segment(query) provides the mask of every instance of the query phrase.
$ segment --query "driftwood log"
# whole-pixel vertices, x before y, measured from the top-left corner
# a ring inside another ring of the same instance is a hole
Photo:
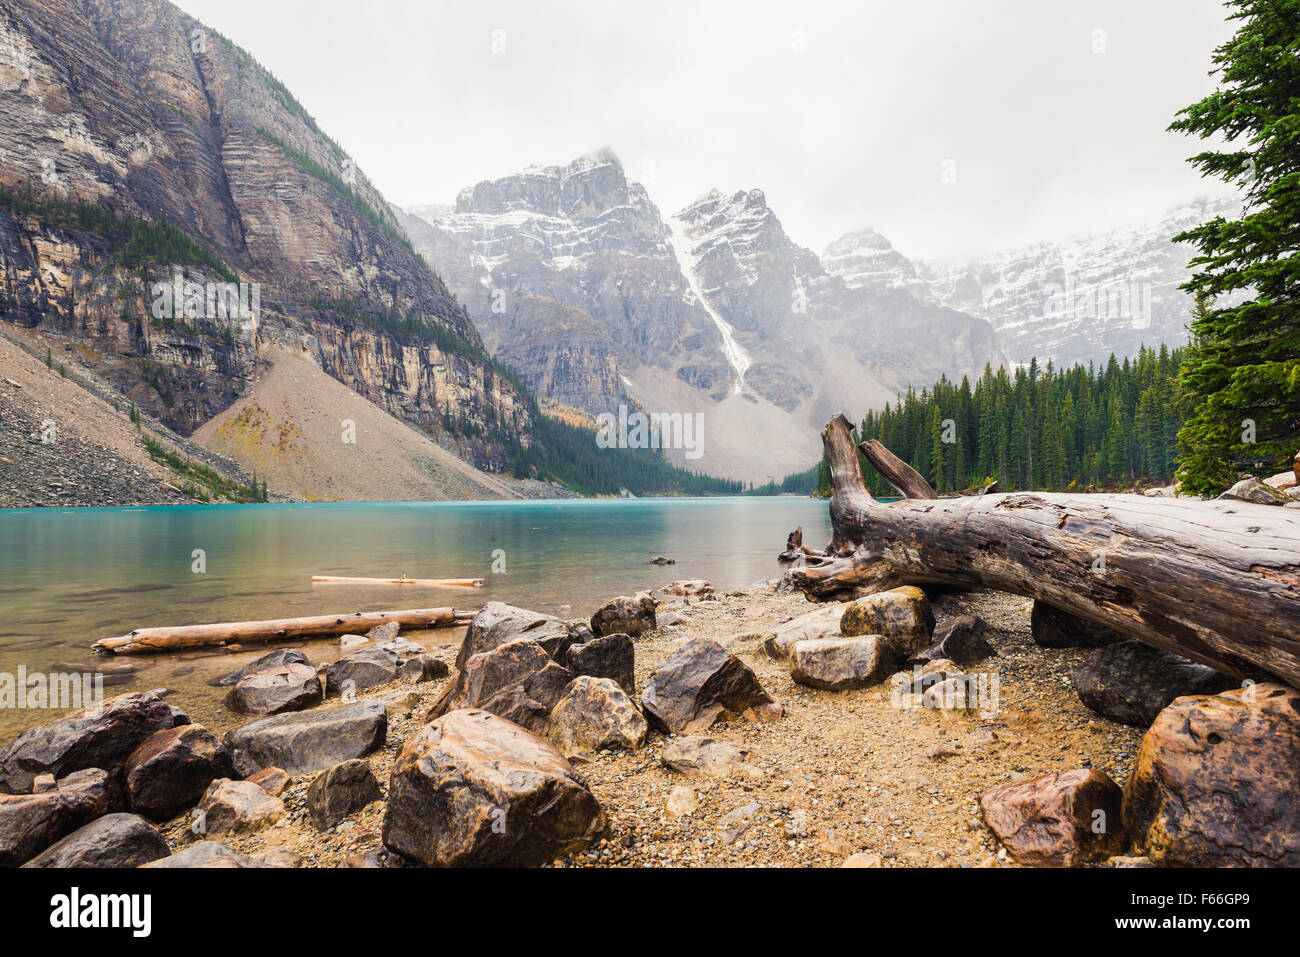
[[[1211,501],[1119,495],[1006,493],[948,499],[878,502],[867,490],[847,419],[838,415],[821,434],[835,484],[830,506],[833,535],[824,559],[812,558],[791,573],[794,584],[813,600],[841,599],[906,584],[938,584],[969,589],[986,587],[1028,597],[1237,676],[1273,676],[1300,688],[1300,517],[1291,509],[1232,501]]]
[[[405,628],[428,628],[451,627],[468,623],[478,611],[460,611],[447,607],[319,616],[287,619],[137,629],[123,636],[102,639],[91,646],[95,654],[138,655],[226,645],[231,643],[260,642],[329,637],[366,631],[379,625],[395,622]]]
[[[481,578],[467,579],[414,579],[403,577],[392,579],[342,576],[312,575],[312,583],[335,584],[389,585],[411,585],[423,587],[441,587],[464,588],[482,587],[485,580]]]
[[[805,556],[818,557],[823,557],[823,552],[803,544],[803,532],[800,525],[788,536],[785,550],[778,555],[778,560],[784,562],[791,562]]]

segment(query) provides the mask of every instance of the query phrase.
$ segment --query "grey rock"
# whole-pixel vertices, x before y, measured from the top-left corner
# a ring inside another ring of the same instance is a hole
[[[223,739],[232,756],[237,774],[248,776],[268,767],[278,767],[291,775],[322,769],[352,758],[361,757],[383,746],[387,730],[386,710],[382,703],[363,700],[261,719],[228,732]]]
[[[1125,640],[1100,649],[1074,669],[1071,678],[1084,706],[1102,716],[1121,723],[1143,728],[1149,727],[1160,712],[1177,698],[1186,695],[1217,694],[1239,685],[1239,681],[1209,667],[1136,640]]]
[[[168,856],[170,851],[162,835],[143,817],[127,813],[113,813],[100,818],[71,833],[22,866],[30,868],[131,868]]]

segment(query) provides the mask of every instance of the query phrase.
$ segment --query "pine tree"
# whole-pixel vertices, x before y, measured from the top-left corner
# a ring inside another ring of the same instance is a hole
[[[1240,26],[1233,37],[1215,51],[1213,62],[1221,84],[1215,92],[1181,111],[1169,129],[1206,139],[1227,140],[1225,149],[1204,151],[1188,160],[1204,174],[1243,188],[1247,204],[1239,220],[1218,217],[1174,238],[1194,243],[1201,252],[1189,263],[1194,275],[1184,287],[1199,298],[1191,328],[1193,345],[1183,367],[1181,386],[1183,408],[1191,417],[1179,434],[1184,489],[1197,493],[1217,493],[1233,480],[1240,465],[1259,462],[1276,468],[1289,463],[1300,441],[1300,171],[1300,0],[1227,0]]]

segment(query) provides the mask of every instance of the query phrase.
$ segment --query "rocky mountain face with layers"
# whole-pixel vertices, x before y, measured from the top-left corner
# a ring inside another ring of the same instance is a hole
[[[186,434],[236,399],[258,367],[260,351],[272,340],[308,355],[324,370],[396,416],[421,427],[481,465],[500,464],[500,435],[528,438],[528,401],[492,366],[474,326],[440,280],[420,260],[382,196],[285,88],[241,49],[163,0],[0,0],[0,183],[9,188],[0,209],[0,286],[4,320],[77,339],[96,355],[97,370],[159,419]],[[257,323],[178,308],[158,318],[154,282],[171,280],[178,270],[186,281],[257,283],[261,305]]]
[[[463,189],[451,214],[426,207],[402,220],[413,240],[469,311],[490,349],[519,372],[539,395],[598,414],[630,398],[649,411],[703,413],[707,435],[703,459],[683,464],[721,475],[756,480],[807,467],[819,455],[818,430],[832,414],[880,405],[909,383],[927,384],[942,373],[961,375],[1000,358],[989,323],[931,304],[922,304],[902,291],[856,290],[824,269],[815,254],[791,241],[759,190],[727,196],[714,192],[666,221],[641,185],[628,180],[617,158],[605,151],[560,167],[533,167],[517,175]]]
[[[906,259],[873,231],[850,233],[830,245],[822,257],[827,269],[855,288],[904,289],[922,301],[939,303],[992,322],[1013,361],[1052,360],[1058,365],[1107,361],[1112,353],[1120,357],[1136,355],[1141,345],[1185,345],[1193,299],[1178,287],[1189,278],[1187,263],[1194,253],[1189,245],[1172,243],[1172,237],[1219,214],[1232,219],[1240,210],[1237,201],[1204,198],[1171,210],[1154,223],[1061,241],[1032,244],[973,261],[950,263],[919,263]]]

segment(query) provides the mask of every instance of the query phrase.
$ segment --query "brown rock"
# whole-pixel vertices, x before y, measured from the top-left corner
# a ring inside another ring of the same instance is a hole
[[[98,818],[117,809],[104,785],[107,775],[100,769],[86,769],[64,779],[62,786],[56,783],[53,789],[29,795],[14,795],[0,794],[0,867],[7,868],[19,866],[67,835]]]
[[[783,662],[789,658],[789,649],[795,642],[807,639],[834,638],[842,637],[839,624],[848,603],[832,603],[795,618],[776,627],[774,631],[763,635],[762,648],[767,657]]]
[[[564,695],[551,711],[547,735],[551,743],[565,756],[611,748],[634,750],[644,746],[648,729],[647,722],[623,689],[614,680],[583,675],[572,680]]]
[[[760,779],[763,775],[763,771],[745,762],[751,752],[744,746],[703,736],[680,736],[673,739],[664,749],[661,756],[661,762],[670,769],[688,776],[725,777],[737,774]]]
[[[196,803],[214,779],[230,777],[233,772],[229,752],[213,734],[201,725],[190,724],[157,732],[133,752],[125,765],[125,786],[133,811],[154,821],[166,821]]]
[[[623,634],[613,634],[570,646],[567,651],[565,665],[576,675],[586,675],[615,680],[629,696],[635,693],[635,647],[630,636]]]
[[[583,848],[607,831],[606,817],[595,797],[555,747],[514,724],[482,710],[455,710],[431,723],[406,742],[392,769],[383,835],[384,845],[403,856],[430,866],[536,866]]]
[[[275,767],[270,767],[257,772],[246,779],[262,788],[267,794],[279,798],[291,780],[290,775],[282,769]]]
[[[847,637],[882,635],[894,649],[896,655],[900,661],[930,645],[935,623],[935,618],[925,593],[915,586],[904,586],[858,599],[848,604],[840,621],[840,632]]]
[[[292,663],[245,675],[227,694],[225,704],[231,710],[241,714],[260,716],[303,710],[320,703],[323,699],[321,684],[314,668],[307,664]]]
[[[338,824],[350,814],[382,798],[379,785],[368,763],[359,759],[353,759],[335,766],[321,773],[313,781],[307,793],[307,806],[313,824],[320,830],[325,830]]]
[[[252,833],[270,826],[286,814],[282,800],[271,796],[258,785],[246,780],[219,779],[212,782],[199,803],[199,809],[202,813],[200,831],[210,839]]]
[[[671,733],[691,733],[707,728],[726,712],[739,714],[752,710],[760,717],[767,719],[780,716],[780,706],[762,687],[752,670],[718,643],[705,638],[697,638],[685,644],[658,668],[642,695],[641,702],[648,719],[658,727]]]
[[[566,623],[554,617],[498,602],[488,602],[470,624],[455,661],[456,668],[462,671],[474,655],[491,651],[502,645],[521,640],[528,640],[538,643],[546,653],[558,662],[572,640],[570,629]]]
[[[1143,738],[1124,797],[1124,820],[1136,843],[1154,863],[1173,866],[1300,866],[1300,693],[1281,684],[1262,683],[1212,696],[1182,697],[1161,712]]]
[[[620,633],[630,636],[633,640],[656,627],[655,602],[648,594],[640,593],[634,597],[620,596],[610,600],[600,607],[593,615],[591,621],[591,630],[597,638]]]
[[[544,734],[551,710],[573,678],[572,672],[554,663],[539,643],[528,638],[502,645],[472,657],[458,677],[456,683],[431,716],[437,718],[441,713],[464,708],[478,708],[506,718],[538,734]]]
[[[836,691],[868,687],[884,680],[890,673],[895,663],[892,650],[881,636],[872,635],[863,637],[807,639],[796,642],[789,647],[790,676],[796,683],[825,690]]]
[[[1087,769],[1077,769],[999,785],[981,795],[980,804],[985,822],[1018,863],[1035,866],[1068,867],[1110,857],[1123,852],[1129,844],[1121,818],[1122,791],[1104,772]]]

